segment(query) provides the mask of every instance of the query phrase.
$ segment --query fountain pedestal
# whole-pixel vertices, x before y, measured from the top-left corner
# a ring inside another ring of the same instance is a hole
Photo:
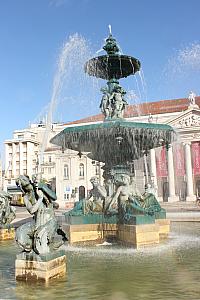
[[[117,221],[116,216],[107,217],[102,214],[92,214],[90,215],[71,216],[67,215],[65,218],[65,224],[62,224],[63,229],[67,234],[70,244],[79,243],[97,243],[101,242],[106,239],[116,237],[117,233]]]
[[[162,239],[167,238],[170,230],[170,220],[165,219],[165,212],[158,212],[156,216],[160,218],[155,218],[155,216],[139,215],[132,216],[129,221],[125,224],[120,224],[116,216],[107,217],[101,214],[96,214],[77,216],[73,216],[65,215],[66,223],[62,225],[64,230],[67,234],[69,239],[69,244],[85,244],[98,243],[102,242],[106,240],[119,240],[123,244],[135,247],[146,246],[153,244],[158,244]]]
[[[48,282],[50,279],[64,276],[66,272],[66,256],[62,250],[57,252],[44,255],[37,255],[34,253],[26,253],[24,252],[18,255],[15,262],[15,276],[16,280],[23,281],[39,281]]]
[[[13,228],[0,228],[0,241],[7,240],[11,240],[15,238],[15,229]]]
[[[118,227],[118,238],[122,243],[126,245],[133,246],[136,248],[138,248],[142,246],[146,246],[156,244],[160,243],[159,242],[159,226],[156,224],[150,224],[134,225],[120,224]]]
[[[156,219],[155,221],[155,225],[156,223],[159,227],[159,237],[160,241],[162,239],[168,238],[168,237],[170,230],[170,220],[168,219]]]

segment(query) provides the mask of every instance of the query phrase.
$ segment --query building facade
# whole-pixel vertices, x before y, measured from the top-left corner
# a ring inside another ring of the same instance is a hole
[[[200,194],[200,97],[188,98],[183,99],[169,100],[141,104],[137,107],[133,105],[128,106],[126,111],[125,116],[129,121],[144,122],[149,122],[172,125],[177,133],[177,141],[168,147],[162,147],[150,150],[149,153],[139,160],[133,162],[132,174],[141,193],[143,193],[145,183],[149,182],[154,186],[159,200],[171,202],[180,201],[194,201]],[[50,183],[55,190],[61,207],[72,207],[74,202],[87,196],[91,188],[90,178],[93,176],[98,176],[101,184],[103,184],[103,176],[102,163],[94,161],[87,157],[86,152],[81,155],[77,152],[68,149],[64,150],[49,143],[50,139],[66,127],[86,124],[103,122],[102,114],[65,124],[52,124],[49,132],[47,125],[42,123],[38,124],[32,124],[29,129],[18,130],[14,132],[12,139],[5,141],[5,171],[4,190],[11,190],[15,187],[15,180],[21,174],[31,175],[40,172],[45,180]]]

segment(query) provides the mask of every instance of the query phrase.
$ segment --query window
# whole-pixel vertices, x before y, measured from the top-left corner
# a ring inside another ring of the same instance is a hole
[[[23,134],[19,134],[18,137],[18,139],[20,139],[24,138],[24,135]]]
[[[79,175],[80,177],[84,177],[84,165],[82,162],[79,166]]]
[[[69,194],[65,193],[64,194],[64,200],[69,200]]]
[[[64,178],[68,179],[69,177],[69,169],[67,164],[65,164],[64,167]]]
[[[99,168],[100,168],[98,164],[96,165],[95,166],[95,175],[99,175]]]
[[[48,158],[48,162],[51,163],[52,161],[52,159],[50,155]]]

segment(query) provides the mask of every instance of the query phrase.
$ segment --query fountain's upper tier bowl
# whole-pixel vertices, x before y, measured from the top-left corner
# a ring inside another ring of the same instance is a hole
[[[90,152],[89,157],[94,160],[104,162],[109,165],[124,163],[126,163],[139,158],[143,156],[145,152],[151,149],[172,143],[176,137],[174,130],[171,126],[162,124],[144,123],[139,123],[120,120],[114,121],[78,126],[68,127],[51,139],[51,143],[58,145],[64,148],[70,149],[82,152]]]
[[[114,78],[117,79],[123,78],[136,73],[136,72],[140,70],[141,65],[139,60],[133,57],[124,55],[105,55],[90,59],[85,65],[85,72],[89,74],[91,76],[95,76],[95,77],[104,79],[109,80]]]

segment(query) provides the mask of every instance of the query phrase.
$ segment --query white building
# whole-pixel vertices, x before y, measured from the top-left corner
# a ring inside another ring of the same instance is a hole
[[[138,186],[142,193],[145,181],[144,174],[152,182],[157,189],[158,197],[160,201],[194,201],[196,196],[200,196],[200,110],[198,105],[200,105],[200,96],[191,100],[189,99],[163,100],[163,101],[140,104],[139,108],[133,105],[128,106],[125,117],[130,121],[168,124],[174,127],[179,135],[178,142],[170,146],[169,149],[162,148],[156,149],[152,149],[146,158],[148,167],[144,169],[144,157],[134,164],[134,172]],[[60,206],[69,207],[76,201],[87,195],[91,187],[90,178],[95,175],[99,176],[102,185],[102,163],[96,162],[88,158],[86,154],[80,155],[76,152],[68,149],[64,151],[61,149],[49,143],[49,140],[67,126],[73,126],[99,122],[103,122],[103,117],[100,113],[99,115],[65,124],[52,124],[51,129],[48,133],[45,124],[34,124],[29,128],[15,131],[12,139],[5,141],[5,174],[4,191],[15,185],[15,181],[19,174],[26,174],[30,176],[37,172],[39,159],[41,163],[41,169],[43,178],[52,183],[55,188]],[[41,150],[45,145],[44,156],[40,155]],[[140,116],[138,116],[138,108],[140,111]],[[48,141],[44,146],[44,140]]]
[[[49,143],[50,139],[66,127],[66,125],[60,124],[52,124],[51,129],[48,133],[48,129],[45,124],[32,124],[30,128],[14,131],[13,138],[5,141],[5,171],[4,190],[14,194],[16,193],[16,180],[19,175],[27,175],[31,178],[34,173],[41,172],[42,178],[52,185],[55,190],[61,207],[73,207],[74,201],[78,201],[82,197],[86,197],[91,187],[90,178],[95,175],[99,176],[101,182],[101,172],[99,164],[98,164],[90,159],[84,154],[80,157],[75,151],[69,150],[64,151],[60,148],[56,147]],[[44,139],[48,139],[46,145],[43,144]],[[41,149],[44,148],[43,156],[41,154]],[[17,194],[20,198],[20,193]]]

